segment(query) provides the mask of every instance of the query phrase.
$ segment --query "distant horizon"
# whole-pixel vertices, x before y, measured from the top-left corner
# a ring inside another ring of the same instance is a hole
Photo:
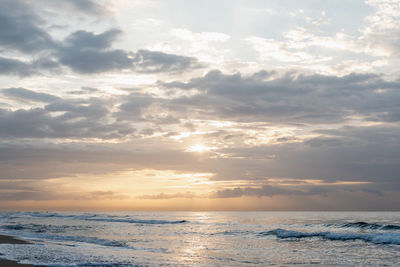
[[[0,33],[0,210],[171,211],[400,211],[400,45],[400,2],[391,0],[284,1],[196,0],[109,0],[51,1],[1,0],[0,20],[4,26]]]
[[[92,213],[96,213],[101,212],[110,213],[117,212],[115,213],[146,212],[191,212],[196,213],[219,212],[275,212],[279,213],[280,212],[343,212],[347,213],[356,212],[371,212],[375,213],[378,212],[400,212],[400,210],[251,210],[247,209],[239,210],[205,210],[207,209],[201,210],[169,210],[165,209],[163,210],[159,209],[149,210],[151,209],[135,210],[123,210],[125,209],[117,210],[87,209],[81,209],[83,210],[75,209],[77,210],[71,209],[58,209],[60,210],[54,209],[25,209],[27,210],[19,209],[2,209],[0,212],[44,212],[48,213],[67,212],[75,213],[73,212]]]

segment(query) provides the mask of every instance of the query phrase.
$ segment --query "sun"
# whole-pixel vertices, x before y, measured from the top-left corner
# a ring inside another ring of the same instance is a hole
[[[192,146],[187,149],[188,152],[202,152],[209,151],[213,149],[216,149],[216,147],[209,147],[202,144],[197,144]]]

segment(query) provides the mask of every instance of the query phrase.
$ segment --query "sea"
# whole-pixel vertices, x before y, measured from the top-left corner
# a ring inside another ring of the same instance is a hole
[[[24,245],[0,244],[0,257],[20,262],[49,266],[97,266],[101,267],[152,266],[400,266],[400,212],[98,212],[0,212],[0,234],[10,235],[32,242]]]

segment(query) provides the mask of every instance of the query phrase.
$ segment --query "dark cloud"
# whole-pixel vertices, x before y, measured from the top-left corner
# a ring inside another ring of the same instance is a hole
[[[280,187],[266,186],[268,185],[256,188],[249,187],[247,188],[239,188],[220,190],[215,193],[214,197],[221,198],[233,198],[245,196],[255,196],[260,197],[264,196],[285,195],[306,195],[321,194],[324,192],[312,191],[304,191],[296,189],[288,189]]]
[[[96,49],[101,50],[110,48],[111,45],[117,36],[121,34],[121,31],[117,29],[112,29],[107,31],[100,34],[95,34],[91,32],[83,31],[84,30],[77,31],[68,36],[63,42],[69,47],[82,50],[89,49]]]
[[[346,140],[340,138],[324,137],[315,137],[317,138],[312,138],[304,142],[304,143],[309,145],[313,147],[328,146],[335,147],[340,146],[346,144]]]
[[[4,95],[10,97],[19,99],[23,100],[27,100],[37,102],[42,102],[46,103],[55,101],[60,100],[60,98],[50,94],[36,92],[34,91],[22,88],[9,88],[5,89],[2,89],[0,92]]]
[[[130,57],[128,52],[121,50],[110,49],[111,43],[120,32],[117,30],[110,30],[100,34],[83,31],[77,31],[66,38],[63,46],[58,49],[57,53],[60,63],[69,67],[76,72],[85,74],[90,73],[95,73],[113,70],[132,68],[132,60]]]
[[[119,120],[129,120],[133,121],[142,120],[144,119],[142,115],[143,110],[148,107],[156,101],[151,95],[147,95],[135,93],[133,93],[128,96],[124,97],[124,101],[119,107],[119,112],[117,115]]]
[[[376,75],[352,75],[339,78],[315,75],[298,77],[286,76],[274,79],[266,74],[242,77],[241,75],[225,75],[219,72],[212,72],[200,78],[191,80],[187,83],[176,83],[172,87],[184,90],[195,88],[204,92],[203,102],[196,102],[200,96],[180,98],[159,98],[150,94],[133,93],[127,96],[115,97],[111,100],[106,98],[92,98],[81,100],[57,100],[50,102],[43,108],[20,110],[1,110],[0,119],[0,135],[4,138],[98,138],[102,139],[123,138],[147,138],[163,131],[163,138],[170,136],[171,129],[162,130],[170,124],[178,123],[186,118],[191,120],[206,119],[227,119],[240,123],[244,117],[235,107],[246,106],[254,112],[245,114],[245,118],[249,118],[247,122],[262,121],[293,125],[297,122],[307,123],[317,130],[310,133],[314,138],[307,138],[277,135],[271,144],[245,145],[249,138],[247,131],[265,131],[265,128],[241,128],[241,135],[227,129],[223,131],[210,131],[201,135],[202,140],[217,142],[234,142],[202,155],[203,159],[200,165],[194,157],[193,162],[186,162],[187,169],[216,174],[212,179],[219,180],[260,180],[270,177],[291,177],[315,179],[322,179],[328,181],[344,180],[351,181],[379,181],[383,184],[396,184],[396,179],[399,168],[399,127],[394,123],[377,126],[328,127],[330,116],[340,117],[336,122],[345,121],[348,113],[369,119],[369,115],[385,109],[388,114],[397,108],[395,104],[398,96],[397,83],[384,81]],[[277,110],[283,110],[288,105],[305,106],[310,105],[315,112],[320,114],[321,120],[307,120],[311,115],[304,117],[298,115],[302,112],[265,112],[264,104],[281,107]],[[42,97],[23,90],[10,90],[19,97],[40,99]],[[382,107],[373,104],[373,99],[381,98],[388,104]],[[159,146],[158,142],[167,144],[156,137],[149,147]],[[357,97],[364,101],[348,103],[347,98]],[[171,167],[179,168],[172,159],[166,158]],[[386,88],[386,93],[375,93],[376,88]],[[334,113],[322,120],[327,109]],[[289,92],[297,90],[303,92],[292,96]],[[227,109],[231,111],[229,115],[218,112]],[[149,160],[148,168],[155,161]],[[325,101],[325,107],[317,103]],[[227,94],[232,86],[232,95]],[[246,90],[246,95],[239,90]],[[340,93],[347,95],[341,98]],[[270,77],[266,81],[263,77]]]
[[[44,71],[48,71],[52,73],[53,74],[57,73],[57,74],[61,71],[61,67],[58,61],[55,60],[55,59],[43,57],[33,61],[30,63],[33,68],[38,72],[36,73],[40,73]]]
[[[311,123],[316,124],[329,123],[342,123],[352,116],[363,116],[366,120],[377,121],[399,121],[400,108],[397,104],[400,100],[400,81],[390,82],[386,81],[374,74],[351,74],[343,77],[316,75],[301,76],[290,73],[281,77],[265,79],[265,73],[261,75],[256,74],[244,77],[239,73],[231,75],[224,74],[219,71],[211,71],[203,77],[193,79],[185,83],[177,81],[163,84],[166,90],[184,90],[195,89],[200,91],[201,93],[191,97],[181,97],[170,102],[168,108],[184,111],[195,110],[191,115],[206,119],[215,118],[240,121],[294,123]]]
[[[147,73],[170,72],[175,72],[204,67],[204,65],[199,63],[197,59],[193,57],[189,57],[176,55],[172,54],[168,54],[160,52],[145,50],[138,50],[133,60],[135,70],[139,72]]]
[[[242,188],[238,187],[233,189],[228,189],[220,190],[212,194],[211,197],[220,198],[236,198],[245,196],[256,197],[271,197],[280,195],[291,196],[313,196],[317,195],[321,196],[326,197],[330,194],[340,191],[345,192],[364,192],[374,194],[381,197],[383,196],[383,193],[376,188],[375,189],[375,185],[350,185],[345,186],[341,185],[334,185],[317,186],[301,186],[297,187],[277,186],[266,185],[259,187],[246,187]]]
[[[72,71],[83,74],[88,74],[127,69],[138,72],[145,73],[174,72],[203,67],[194,57],[188,57],[147,50],[140,50],[135,53],[119,49],[112,48],[112,44],[121,33],[119,29],[111,29],[99,34],[82,30],[74,31],[61,42],[54,39],[43,27],[44,22],[36,14],[35,6],[25,1],[17,1],[4,0],[0,12],[0,24],[2,28],[0,35],[0,47],[23,53],[37,59],[27,62],[9,58],[0,57],[0,75],[15,75],[23,77],[35,74],[40,75],[42,70],[61,71],[60,64],[69,67]],[[67,7],[94,14],[100,14],[105,11],[104,7],[92,1],[86,0],[79,0],[75,1],[58,1],[59,7]],[[50,2],[43,1],[49,5]]]
[[[82,87],[81,89],[77,90],[75,90],[67,92],[68,94],[75,95],[79,95],[90,94],[99,92],[101,91],[95,88],[89,87]]]
[[[73,33],[65,39],[63,45],[58,49],[57,54],[61,63],[69,67],[76,72],[86,74],[125,69],[130,69],[137,72],[147,73],[170,72],[184,71],[190,69],[202,67],[196,58],[181,56],[159,52],[144,50],[140,50],[135,53],[117,49],[112,49],[111,45],[122,32],[116,29],[112,29],[100,34],[95,34],[91,32],[83,31],[78,31]]]
[[[0,15],[0,24],[2,28],[0,32],[0,46],[6,47],[8,49],[16,50],[25,53],[31,53],[53,48],[55,47],[55,43],[49,34],[40,27],[38,25],[41,21],[32,11],[31,7],[25,1],[11,0],[3,0],[1,4]]]
[[[69,8],[73,9],[73,11],[79,11],[79,12],[97,16],[107,13],[107,9],[103,6],[92,0],[59,0],[55,3],[52,0],[48,1],[49,0],[45,1],[49,4],[55,4],[57,4],[59,8],[61,6],[59,5]]]
[[[400,171],[400,145],[399,126],[371,127],[355,127],[349,131],[342,129],[338,131],[342,136],[319,137],[311,141],[306,139],[303,143],[299,142],[279,144],[263,144],[251,146],[244,146],[239,144],[230,148],[225,148],[217,151],[226,157],[218,161],[220,165],[214,172],[218,174],[213,179],[220,180],[239,179],[250,180],[260,180],[270,177],[277,177],[281,178],[292,177],[307,179],[320,179],[331,182],[338,181],[362,181],[373,182],[385,187],[390,184],[393,188],[398,182],[397,176]],[[225,164],[231,168],[223,168]]]
[[[36,75],[40,74],[44,72],[49,72],[54,73],[60,71],[60,66],[58,62],[54,60],[50,59],[40,58],[31,62],[25,62],[13,59],[8,58],[0,57],[0,75],[5,75],[25,77],[28,76]]]
[[[34,68],[33,69],[31,64],[28,64],[21,61],[7,58],[0,57],[0,75],[14,75],[23,77],[25,76],[29,76],[36,73],[35,69]]]
[[[0,109],[0,136],[7,138],[71,138],[75,137],[86,138],[97,138],[106,139],[119,138],[133,133],[134,129],[130,124],[121,122],[107,122],[108,110],[107,104],[97,99],[92,99],[85,101],[78,102],[72,101],[62,101],[47,94],[41,94],[26,90],[18,90],[5,91],[16,96],[35,101],[43,101],[41,102],[54,101],[43,108],[21,109],[13,111]],[[53,112],[58,112],[57,116]]]

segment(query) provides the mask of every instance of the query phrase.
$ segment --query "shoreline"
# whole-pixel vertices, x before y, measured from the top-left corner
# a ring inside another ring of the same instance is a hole
[[[0,234],[0,244],[14,244],[18,245],[29,244],[33,244],[24,240],[18,239],[12,236]],[[19,263],[15,261],[4,259],[2,259],[0,258],[0,266],[5,267],[43,267],[45,266],[41,266],[29,264],[25,264]],[[2,256],[1,251],[0,253],[0,257]]]

